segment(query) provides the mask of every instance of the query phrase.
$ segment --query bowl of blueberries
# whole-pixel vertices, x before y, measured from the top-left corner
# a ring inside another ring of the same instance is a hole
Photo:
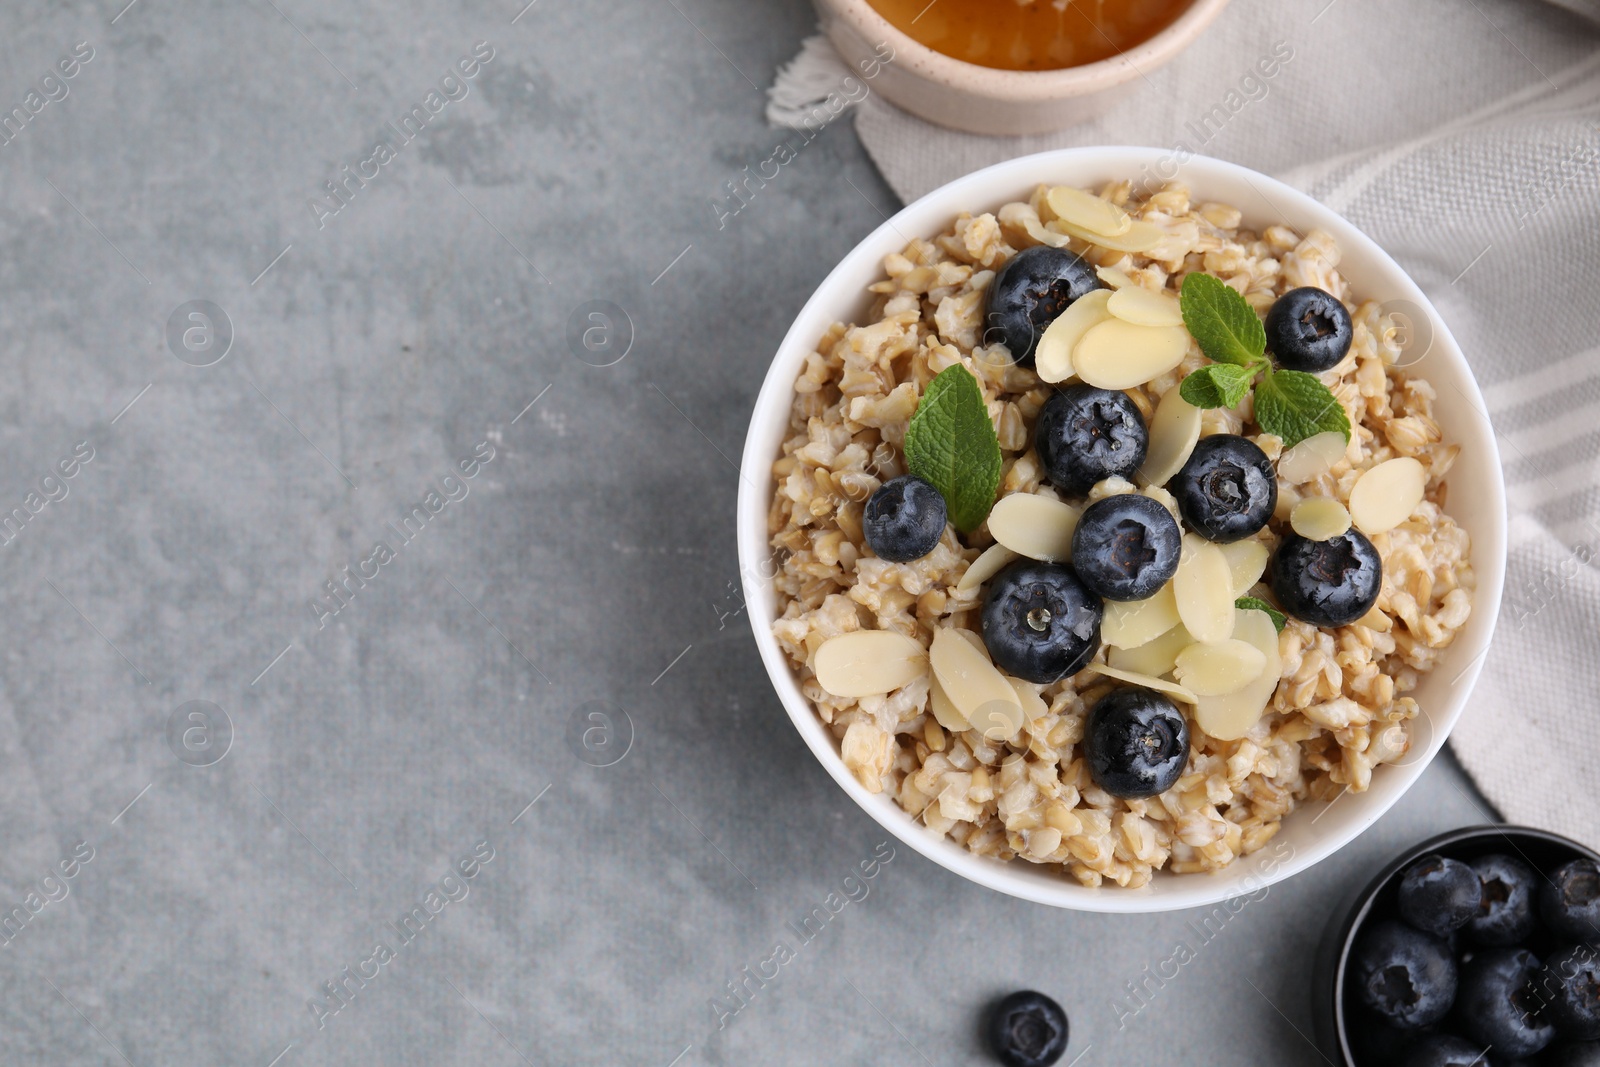
[[[1316,970],[1314,1001],[1319,1040],[1331,1062],[1352,1067],[1600,1067],[1600,853],[1552,833],[1525,827],[1490,825],[1453,831],[1421,843],[1389,863],[1327,930]]]

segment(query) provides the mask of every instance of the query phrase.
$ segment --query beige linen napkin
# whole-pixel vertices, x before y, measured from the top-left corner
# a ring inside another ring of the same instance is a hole
[[[1564,0],[1562,7],[1514,0],[1415,0],[1378,7],[1355,0],[1236,0],[1203,39],[1100,119],[1057,135],[991,139],[936,128],[868,95],[857,110],[857,130],[890,185],[907,200],[982,165],[1047,148],[1091,144],[1150,144],[1230,159],[1282,177],[1342,213],[1397,258],[1432,299],[1474,365],[1500,443],[1512,510],[1508,583],[1495,641],[1467,713],[1451,738],[1454,750],[1483,793],[1509,820],[1543,826],[1600,846],[1600,379],[1600,35],[1600,0]],[[792,75],[797,67],[822,86],[837,58],[819,38],[778,80],[790,110],[805,101]],[[1291,55],[1273,79],[1250,78],[1259,58],[1275,51]]]

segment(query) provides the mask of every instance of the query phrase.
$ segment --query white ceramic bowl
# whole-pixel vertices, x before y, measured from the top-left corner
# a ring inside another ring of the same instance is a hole
[[[1108,180],[1134,177],[1172,157],[1159,149],[1127,147],[1063,149],[1017,159],[967,175],[909,205],[859,243],[825,279],[799,314],[776,354],[756,403],[744,451],[737,517],[738,548],[749,615],[764,663],[786,711],[814,754],[843,790],[887,831],[923,855],[973,882],[1023,899],[1078,910],[1126,913],[1165,911],[1216,903],[1261,888],[1308,868],[1348,843],[1384,813],[1422,774],[1462,712],[1484,659],[1500,604],[1506,553],[1506,507],[1498,451],[1481,395],[1460,350],[1419,288],[1375,243],[1339,216],[1302,193],[1245,167],[1199,157],[1182,164],[1178,176],[1198,198],[1236,205],[1257,229],[1280,221],[1303,233],[1318,226],[1335,236],[1343,254],[1339,269],[1363,298],[1409,302],[1423,319],[1413,326],[1433,335],[1422,364],[1413,369],[1437,389],[1436,413],[1447,439],[1463,447],[1448,478],[1450,511],[1472,538],[1472,562],[1478,581],[1472,617],[1440,664],[1413,694],[1423,709],[1413,750],[1402,763],[1378,768],[1367,791],[1343,796],[1331,805],[1306,805],[1290,815],[1271,845],[1221,871],[1178,876],[1159,872],[1143,889],[1087,888],[1041,866],[978,856],[917,824],[888,794],[869,794],[844,767],[836,742],[805,697],[769,626],[778,614],[770,576],[767,516],[773,490],[770,468],[786,435],[794,384],[803,360],[833,321],[860,322],[868,309],[867,285],[880,279],[882,259],[911,237],[941,233],[960,211],[995,210],[1008,201],[1025,199],[1039,182],[1094,186]]]

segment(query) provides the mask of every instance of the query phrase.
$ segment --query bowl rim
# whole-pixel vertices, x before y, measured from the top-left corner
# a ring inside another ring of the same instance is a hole
[[[1170,157],[1164,149],[1132,146],[1098,146],[1052,150],[1019,157],[972,172],[924,195],[875,228],[833,267],[794,318],[767,371],[756,400],[741,459],[737,512],[737,544],[746,612],[767,672],[788,716],[824,769],[869,816],[914,851],[970,881],[1021,899],[1076,910],[1114,913],[1151,913],[1215,904],[1281,881],[1333,854],[1377,820],[1411,787],[1437,754],[1463,711],[1482,667],[1499,612],[1506,558],[1507,523],[1503,474],[1496,438],[1486,419],[1450,435],[1484,452],[1485,484],[1474,486],[1490,518],[1473,530],[1474,616],[1483,621],[1476,643],[1457,638],[1438,672],[1468,653],[1472,657],[1453,679],[1442,713],[1428,715],[1434,731],[1421,758],[1386,768],[1386,776],[1405,775],[1402,785],[1364,794],[1363,820],[1341,833],[1319,840],[1261,873],[1257,883],[1241,890],[1228,875],[1239,863],[1217,872],[1183,875],[1181,885],[1155,892],[1156,880],[1141,889],[1085,887],[1064,878],[1048,885],[1008,869],[1015,864],[975,855],[946,838],[923,830],[891,799],[867,792],[844,766],[835,741],[800,690],[793,671],[771,630],[775,600],[765,566],[773,554],[768,542],[767,517],[773,489],[771,466],[789,419],[795,372],[830,323],[847,317],[846,303],[856,306],[867,296],[849,280],[881,271],[881,255],[903,248],[909,234],[937,233],[962,210],[984,209],[1060,170],[1077,164],[1105,175],[1130,175]],[[1463,354],[1422,289],[1370,237],[1308,195],[1247,167],[1194,155],[1183,162],[1179,173],[1192,179],[1243,180],[1284,221],[1308,217],[1335,235],[1343,251],[1359,248],[1400,297],[1429,314],[1434,347],[1456,366],[1463,398],[1481,414],[1488,409]]]
[[[1173,22],[1138,45],[1107,58],[1070,67],[1036,71],[1022,71],[990,67],[955,58],[916,40],[894,25],[866,0],[818,0],[867,40],[885,40],[893,46],[895,56],[913,55],[917,74],[936,83],[994,98],[1021,101],[1037,101],[1097,92],[1140,76],[1145,69],[1162,66],[1190,45],[1221,12],[1230,0],[1192,0]]]
[[[1329,931],[1335,944],[1326,979],[1330,986],[1319,995],[1331,995],[1331,1002],[1315,1005],[1318,1018],[1331,1018],[1334,1031],[1325,1037],[1348,1066],[1357,1062],[1349,1046],[1343,990],[1350,956],[1358,931],[1370,916],[1377,897],[1400,872],[1425,855],[1435,852],[1447,853],[1454,846],[1502,837],[1519,853],[1514,837],[1529,838],[1570,851],[1574,857],[1600,861],[1600,853],[1579,841],[1548,830],[1515,824],[1491,823],[1458,828],[1435,835],[1400,852],[1384,865],[1335,916]],[[1544,873],[1524,857],[1538,874]]]

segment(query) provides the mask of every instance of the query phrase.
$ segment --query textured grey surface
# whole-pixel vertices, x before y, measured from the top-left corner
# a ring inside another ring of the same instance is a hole
[[[799,0],[616,2],[489,4],[166,3],[4,7],[0,106],[11,107],[80,40],[95,54],[1,153],[0,505],[39,509],[0,552],[0,903],[29,917],[0,950],[0,1061],[9,1064],[781,1064],[978,1063],[978,1007],[1019,984],[1052,991],[1071,1011],[1080,1063],[1312,1064],[1306,958],[1331,904],[1391,851],[1429,832],[1483,818],[1457,770],[1441,765],[1356,845],[1245,909],[1121,1031],[1114,1003],[1141,970],[1167,956],[1194,916],[1105,917],[1049,911],[970,886],[902,849],[809,944],[789,929],[869,858],[884,836],[837,791],[801,745],[771,694],[734,595],[734,456],[767,359],[810,289],[892,202],[847,127],[831,128],[722,231],[709,206],[724,179],[772,154],[759,89],[812,23]],[[625,308],[637,334],[626,359],[591,367],[568,350],[568,317],[591,299]],[[194,298],[222,306],[236,335],[224,359],[196,368],[168,350],[168,316]],[[614,766],[580,763],[567,741],[579,707],[597,699],[625,708],[636,736]],[[176,709],[198,699],[225,710],[236,735],[220,763],[186,766],[168,735]],[[385,132],[481,39],[495,56],[409,145]],[[397,155],[322,228],[306,203],[387,135]],[[408,944],[391,927],[485,840],[494,856]],[[782,940],[795,956],[719,1031],[711,1000]],[[322,629],[310,603],[346,565],[357,571],[380,540],[395,553]],[[382,943],[395,952],[335,1015],[307,1007]],[[433,486],[449,497],[409,544],[391,529]],[[27,496],[82,441],[94,454],[72,477]],[[94,852],[70,881],[41,884],[82,841]],[[494,457],[469,480],[442,481],[479,448]]]

